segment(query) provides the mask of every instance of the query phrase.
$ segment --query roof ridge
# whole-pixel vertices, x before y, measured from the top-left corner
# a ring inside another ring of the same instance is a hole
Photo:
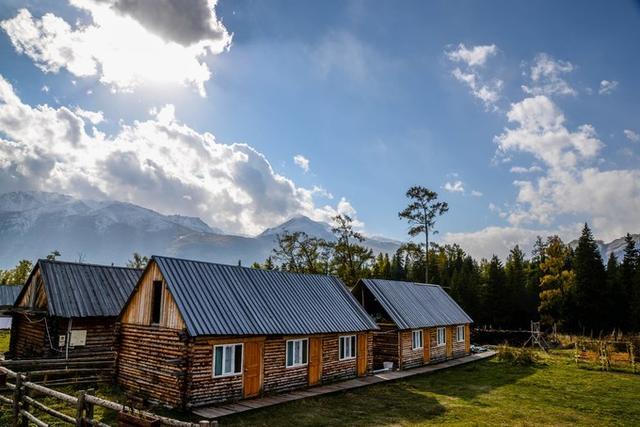
[[[37,263],[62,264],[82,266],[98,267],[105,268],[112,268],[134,270],[141,271],[145,269],[143,268],[129,267],[125,266],[109,265],[93,263],[76,262],[72,261],[42,259],[38,259]]]

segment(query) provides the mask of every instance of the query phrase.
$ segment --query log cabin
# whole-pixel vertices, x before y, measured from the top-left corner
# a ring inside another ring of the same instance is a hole
[[[15,359],[50,358],[72,358],[92,356],[115,357],[115,329],[118,315],[142,273],[141,269],[45,260],[39,260],[33,268],[12,309],[12,326],[8,358]]]
[[[300,274],[256,269],[165,257],[153,256],[120,316],[119,353],[117,367],[118,382],[128,392],[151,402],[159,402],[173,407],[192,408],[282,392],[366,375],[372,372],[372,332],[378,328],[341,281],[333,276]]]
[[[385,362],[391,362],[393,367],[400,370],[460,357],[470,354],[470,325],[473,321],[444,290],[437,285],[375,279],[361,279],[352,290],[355,297],[379,326],[379,330],[373,332],[373,347],[374,369],[385,368]]]

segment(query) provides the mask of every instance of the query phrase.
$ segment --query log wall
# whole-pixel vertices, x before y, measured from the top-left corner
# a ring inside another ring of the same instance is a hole
[[[308,382],[308,366],[294,367],[286,367],[286,339],[283,337],[268,337],[265,342],[264,355],[264,373],[263,392],[270,393],[281,392],[298,388],[303,388],[307,386]],[[302,337],[287,337],[287,339],[304,338]]]
[[[357,357],[352,359],[344,360],[339,360],[339,337],[344,335],[335,334],[323,336],[322,347],[322,383],[327,383],[335,381],[353,378],[357,376]],[[373,369],[373,354],[372,350],[373,342],[373,333],[367,333],[367,374],[371,373]],[[356,334],[356,344],[358,334]]]
[[[184,339],[184,334],[176,330],[154,326],[150,327],[128,324],[121,324],[120,328],[119,343],[119,353],[117,365],[117,378],[120,385],[127,390],[135,393],[141,397],[175,406],[181,406],[185,401],[185,393],[186,385],[184,380],[189,368],[188,347]]]
[[[402,358],[401,369],[406,369],[416,367],[423,365],[424,352],[423,348],[412,350],[412,330],[404,330],[399,332]],[[426,345],[426,336],[423,331],[423,345]]]
[[[49,347],[46,335],[45,327],[44,316],[36,316],[19,313],[12,316],[12,325],[10,339],[10,357],[14,359],[27,359],[41,357],[47,355]]]
[[[389,361],[394,363],[394,367],[397,368],[399,359],[398,334],[395,324],[387,323],[379,323],[380,330],[374,331],[372,333],[372,347],[373,369],[381,369],[383,366],[383,362]]]

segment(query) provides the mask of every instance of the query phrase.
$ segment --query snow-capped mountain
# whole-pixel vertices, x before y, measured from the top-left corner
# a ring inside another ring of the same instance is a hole
[[[81,258],[89,262],[123,265],[135,251],[145,255],[157,254],[205,260],[224,263],[249,265],[255,261],[261,262],[271,254],[278,235],[286,230],[290,232],[303,231],[309,235],[331,240],[333,236],[329,225],[303,216],[297,216],[276,227],[268,229],[256,237],[248,237],[224,234],[221,230],[211,227],[199,218],[176,215],[164,215],[152,210],[129,203],[110,201],[82,200],[70,196],[54,193],[25,191],[0,194],[0,268],[12,267],[21,259],[35,259],[45,257],[51,250],[59,250],[62,254],[61,259],[74,260]],[[364,243],[376,252],[395,252],[401,243],[390,240],[367,239]]]
[[[596,243],[605,264],[612,253],[615,255],[619,262],[621,262],[624,256],[625,240],[624,236],[607,243],[601,240],[596,240]],[[640,234],[632,234],[632,237],[636,243],[636,247],[640,247]],[[569,245],[574,249],[578,246],[578,241],[577,239],[570,242]]]

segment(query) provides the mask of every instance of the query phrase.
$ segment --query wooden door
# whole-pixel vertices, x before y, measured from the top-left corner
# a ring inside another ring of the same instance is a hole
[[[465,342],[465,353],[468,354],[470,353],[470,326],[471,325],[467,324],[465,326],[465,336],[464,334]]]
[[[366,375],[367,371],[368,349],[367,334],[363,333],[358,335],[357,340],[357,375],[362,376]]]
[[[429,328],[423,330],[423,363],[427,365],[430,361],[430,355],[431,337],[431,333]]]
[[[448,326],[445,331],[446,337],[446,354],[447,358],[451,358],[453,355],[453,329],[455,326],[454,327]]]
[[[322,369],[322,337],[311,337],[309,340],[309,354],[308,373],[308,377],[309,385],[315,385],[319,383],[321,379]]]
[[[260,393],[262,385],[262,368],[264,341],[249,341],[244,343],[244,373],[243,384],[244,396],[245,398],[254,397]]]

